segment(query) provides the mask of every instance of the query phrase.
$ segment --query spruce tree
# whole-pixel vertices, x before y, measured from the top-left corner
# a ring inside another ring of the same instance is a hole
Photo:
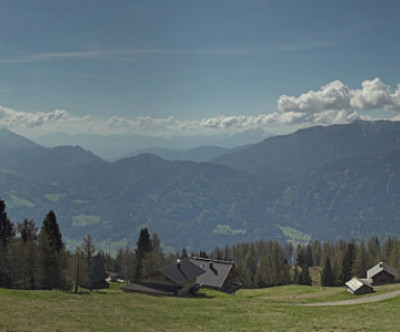
[[[0,199],[0,240],[4,247],[8,244],[11,239],[15,236],[15,233],[14,226],[10,220],[7,215],[6,209],[6,205],[4,201]]]
[[[147,228],[144,228],[140,230],[140,234],[137,243],[137,247],[135,251],[137,265],[136,266],[135,278],[138,279],[142,276],[142,262],[144,258],[145,254],[151,252],[151,248],[152,250],[150,235]]]
[[[351,279],[353,270],[353,265],[355,260],[356,254],[356,245],[354,241],[352,241],[348,243],[342,260],[340,278],[340,283],[342,286],[346,282]]]
[[[58,254],[61,250],[63,246],[62,236],[58,225],[56,216],[53,210],[50,210],[44,219],[41,231],[42,232],[46,234],[48,239],[49,243]]]
[[[321,274],[321,285],[324,286],[334,286],[335,284],[335,277],[332,270],[331,262],[329,257],[327,257]]]
[[[11,222],[7,215],[6,209],[6,205],[4,201],[0,199],[0,287],[11,287],[12,281],[10,277],[10,265],[8,259],[8,253],[9,245],[10,241],[14,238],[15,234],[14,226]]]
[[[353,276],[355,276],[361,278],[366,278],[366,274],[367,270],[372,266],[368,266],[368,254],[365,245],[364,241],[362,240],[357,251],[355,259],[353,266]]]
[[[65,289],[66,285],[64,272],[66,265],[66,260],[62,238],[54,211],[51,210],[46,216],[43,222],[40,234],[39,235],[39,242],[41,269],[41,288],[46,289]]]

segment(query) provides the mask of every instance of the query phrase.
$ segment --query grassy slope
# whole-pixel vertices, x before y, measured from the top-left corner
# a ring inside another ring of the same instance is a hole
[[[400,297],[385,301],[354,306],[322,307],[301,307],[300,303],[346,299],[353,297],[342,289],[299,286],[288,286],[259,290],[240,290],[236,296],[232,296],[210,291],[202,291],[201,296],[193,298],[156,297],[138,294],[123,293],[115,287],[103,292],[83,292],[78,295],[53,291],[22,291],[0,290],[0,302],[2,306],[0,313],[0,331],[7,331],[220,331],[398,331],[398,313],[400,309]],[[378,288],[378,293],[396,289],[400,289],[399,285]]]

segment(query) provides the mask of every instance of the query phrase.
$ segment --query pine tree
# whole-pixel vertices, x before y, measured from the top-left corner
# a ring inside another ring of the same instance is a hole
[[[353,275],[360,278],[366,278],[366,273],[369,267],[367,264],[368,264],[368,254],[363,240],[362,239],[358,248],[353,266]]]
[[[6,205],[4,201],[0,199],[0,240],[5,247],[13,237],[14,239],[15,233],[14,226],[11,222],[7,215],[6,209]]]
[[[351,279],[352,275],[354,260],[355,262],[356,252],[356,245],[354,241],[350,241],[347,245],[343,258],[341,266],[340,280],[340,284],[342,285],[346,282]]]
[[[43,224],[41,230],[42,233],[46,234],[50,245],[57,253],[59,253],[63,247],[64,243],[63,245],[62,236],[59,227],[56,216],[53,210],[50,210],[46,216],[43,222]]]
[[[65,277],[66,262],[66,258],[62,236],[60,232],[55,213],[51,210],[46,216],[43,222],[40,234],[39,235],[39,244],[41,267],[41,288],[48,289],[63,289],[67,288]]]
[[[147,228],[144,228],[140,230],[140,234],[137,243],[137,247],[135,251],[137,265],[136,266],[135,278],[138,279],[142,276],[142,261],[146,253],[150,252],[152,248],[151,247],[151,241],[149,233]]]
[[[10,241],[14,238],[15,234],[14,226],[11,222],[7,215],[6,209],[6,205],[4,201],[0,199],[0,287],[11,287],[12,280],[10,277],[10,265],[8,259],[8,253],[9,245]]]
[[[321,285],[324,286],[334,286],[335,284],[335,277],[332,270],[331,262],[329,257],[327,257],[321,274]]]

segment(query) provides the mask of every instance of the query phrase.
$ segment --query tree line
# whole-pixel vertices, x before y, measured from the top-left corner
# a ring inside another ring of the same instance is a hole
[[[66,250],[54,211],[49,211],[43,221],[40,231],[34,221],[26,219],[15,227],[8,217],[6,211],[6,206],[4,201],[0,199],[0,287],[19,289],[58,289],[65,290],[71,288],[67,276],[69,254]]]
[[[75,284],[75,292],[79,286],[93,290],[93,275],[95,251],[95,246],[90,235],[84,237],[81,245],[73,252],[68,251],[64,243],[55,212],[51,209],[46,215],[40,229],[33,220],[25,219],[15,226],[8,217],[5,202],[0,198],[0,287],[5,288],[34,290],[38,289],[51,290],[49,289],[71,290]],[[97,252],[105,269],[118,272],[125,281],[136,280],[159,269],[180,257],[176,254],[165,255],[161,247],[160,239],[155,232],[150,238],[149,231],[145,228],[141,230],[136,249],[133,250],[128,246],[118,251],[116,258],[102,251]]]
[[[260,241],[253,243],[242,243],[222,248],[217,247],[210,254],[210,258],[233,260],[241,273],[244,287],[251,288],[267,287],[292,283],[296,284],[311,285],[312,281],[309,268],[314,268],[314,280],[318,282],[323,286],[341,286],[353,277],[366,278],[366,271],[381,261],[385,262],[396,270],[400,272],[400,241],[395,237],[388,237],[382,245],[378,237],[371,237],[366,242],[362,239],[358,242],[354,240],[348,241],[340,240],[335,243],[314,241],[294,247],[291,242],[283,245],[275,241]]]
[[[340,240],[335,243],[315,241],[295,246],[291,243],[282,244],[276,241],[259,241],[252,243],[245,242],[222,248],[217,247],[209,253],[202,251],[188,254],[185,248],[180,252],[166,254],[163,250],[157,233],[150,234],[147,228],[142,228],[140,232],[135,250],[128,246],[120,249],[115,257],[100,250],[98,254],[106,270],[116,272],[125,281],[134,281],[159,270],[166,265],[182,258],[193,256],[222,260],[234,261],[241,275],[244,288],[260,288],[294,283],[298,284],[311,285],[310,268],[318,268],[321,286],[337,286],[342,285],[354,276],[365,278],[367,270],[379,262],[384,261],[400,272],[400,241],[395,237],[389,238],[381,245],[380,240],[375,237],[357,242]],[[90,235],[84,237],[82,244],[72,253],[66,249],[54,211],[50,210],[44,219],[40,230],[33,220],[25,219],[15,227],[7,216],[5,202],[0,199],[0,287],[20,289],[50,289],[71,290],[74,284],[76,292],[78,285],[93,289],[91,273],[95,247]]]

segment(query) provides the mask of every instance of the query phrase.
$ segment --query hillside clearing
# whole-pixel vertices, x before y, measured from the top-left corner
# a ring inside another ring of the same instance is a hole
[[[176,331],[375,331],[394,331],[398,329],[397,314],[400,308],[400,297],[384,301],[357,305],[359,319],[354,319],[354,307],[350,310],[346,306],[328,307],[305,307],[297,304],[353,297],[341,288],[327,288],[300,286],[286,286],[256,290],[241,290],[234,296],[206,290],[202,290],[198,297],[190,298],[156,297],[139,294],[123,293],[118,289],[119,285],[114,284],[111,289],[97,292],[82,292],[77,295],[55,291],[30,291],[0,290],[0,300],[3,305],[0,315],[0,330],[5,331]],[[377,288],[376,294],[400,290],[399,285]]]

